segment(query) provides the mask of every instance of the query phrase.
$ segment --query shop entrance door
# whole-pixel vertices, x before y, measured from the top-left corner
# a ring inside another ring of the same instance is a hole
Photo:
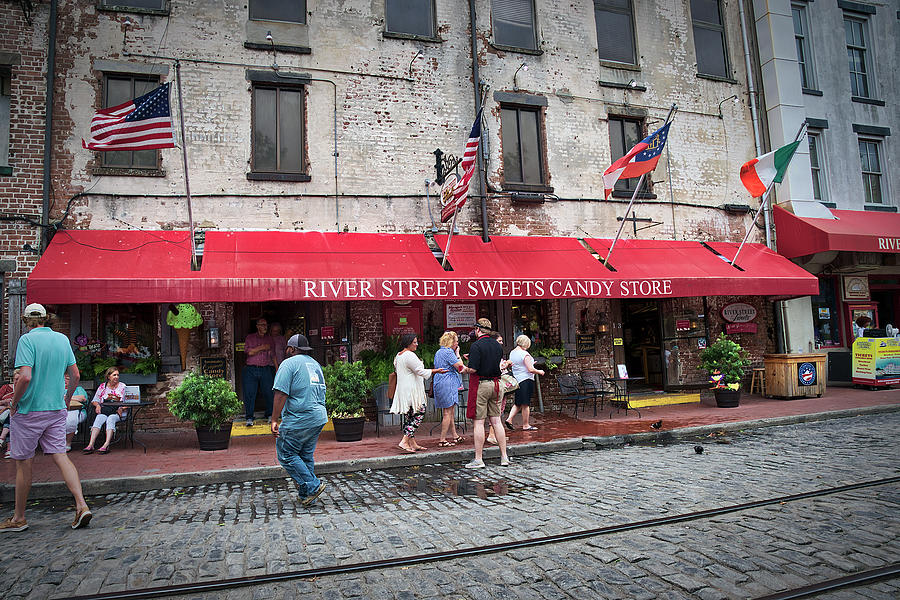
[[[900,328],[900,277],[870,276],[870,291],[872,301],[877,303],[877,309],[879,326],[883,328],[890,323],[895,328]]]
[[[622,300],[621,305],[622,328],[624,360],[630,377],[642,377],[644,381],[633,384],[632,389],[663,389],[664,382],[663,375],[661,337],[661,322],[659,304],[656,300],[642,301]]]

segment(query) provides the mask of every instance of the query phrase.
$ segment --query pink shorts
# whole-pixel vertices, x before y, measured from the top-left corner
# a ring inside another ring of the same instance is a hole
[[[39,443],[44,454],[66,453],[65,431],[67,410],[62,409],[55,411],[39,411],[22,414],[15,413],[11,415],[10,424],[10,457],[15,460],[26,460],[34,457],[36,449]]]

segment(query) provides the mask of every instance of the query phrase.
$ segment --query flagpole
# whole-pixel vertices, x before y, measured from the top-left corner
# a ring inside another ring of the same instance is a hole
[[[643,173],[640,178],[630,201],[627,207],[626,211],[616,235],[603,262],[607,265],[609,264],[609,259],[616,244],[620,236],[636,198],[645,177],[647,173]],[[663,127],[670,122],[670,120],[674,115],[677,110],[677,105],[673,103],[664,123]]]
[[[627,207],[626,211],[616,235],[610,247],[607,255],[603,262],[608,265],[609,259],[614,247],[620,236],[628,217],[628,215],[634,203],[646,175],[646,173],[641,175],[631,199]]]
[[[737,258],[752,232],[760,213],[764,213],[766,210],[772,188],[774,187],[775,181],[773,180],[766,190],[761,199],[760,205],[760,209],[755,216],[742,241],[730,264],[734,266]],[[801,139],[807,124],[805,120],[803,121],[792,143]]]
[[[446,266],[448,258],[453,235],[455,229],[457,216],[460,212],[460,208],[457,208],[454,212],[453,217],[451,221],[450,229],[446,248],[444,252],[441,267],[446,270],[445,266]]]
[[[192,213],[192,206],[190,192],[185,132],[183,112],[183,102],[180,72],[180,61],[176,60],[175,63],[176,83],[178,95],[179,118],[181,135],[185,185],[187,209],[188,214],[191,248],[191,270],[199,270],[200,266],[198,260],[194,235],[194,223]]]

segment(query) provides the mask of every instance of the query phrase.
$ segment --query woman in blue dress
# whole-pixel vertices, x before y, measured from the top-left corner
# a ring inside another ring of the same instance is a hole
[[[433,378],[433,384],[435,407],[442,409],[441,435],[437,446],[444,447],[452,447],[464,440],[456,433],[454,414],[459,400],[459,392],[461,385],[460,373],[464,367],[463,363],[458,353],[459,341],[458,335],[452,331],[446,331],[439,340],[440,347],[434,358],[434,368],[439,369],[446,369],[445,373],[435,374]]]

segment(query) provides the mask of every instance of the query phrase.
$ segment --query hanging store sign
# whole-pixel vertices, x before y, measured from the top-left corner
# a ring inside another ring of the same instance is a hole
[[[447,302],[445,305],[445,328],[448,330],[468,330],[473,329],[477,316],[477,304],[473,302],[459,303]]]
[[[725,327],[726,331],[726,334],[741,333],[757,333],[757,323],[726,323]]]
[[[730,323],[747,323],[754,320],[757,315],[757,309],[751,305],[744,303],[731,303],[722,308],[721,314],[724,320]]]
[[[448,300],[585,298],[658,298],[695,295],[695,289],[679,291],[670,279],[605,280],[559,279],[467,279],[463,280],[441,279],[347,279],[321,280],[303,280],[299,282],[299,300],[405,300],[444,299]]]

